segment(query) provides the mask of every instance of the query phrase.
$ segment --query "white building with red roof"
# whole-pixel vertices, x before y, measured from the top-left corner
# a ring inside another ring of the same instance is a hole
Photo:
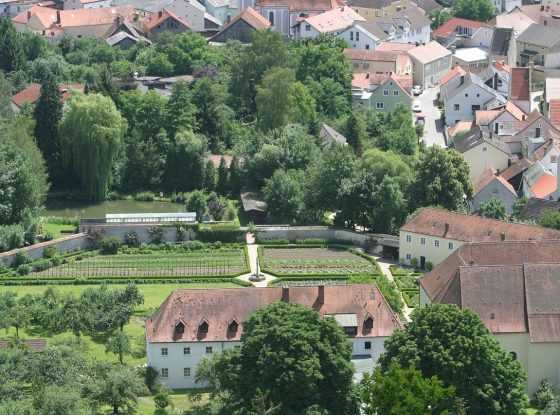
[[[173,389],[204,387],[194,381],[198,365],[205,358],[240,345],[243,332],[243,325],[253,312],[279,301],[301,304],[319,313],[323,318],[331,317],[341,325],[352,344],[352,355],[360,359],[360,366],[365,366],[363,361],[368,360],[371,369],[384,349],[384,341],[396,330],[402,327],[399,317],[394,313],[376,286],[372,284],[364,285],[359,284],[305,287],[216,289],[195,289],[175,290],[146,322],[147,357],[148,365],[156,370],[162,383]]]

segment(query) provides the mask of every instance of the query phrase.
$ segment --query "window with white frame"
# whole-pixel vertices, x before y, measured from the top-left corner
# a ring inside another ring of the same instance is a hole
[[[350,39],[352,42],[354,38],[354,34],[353,31],[350,31]]]
[[[206,354],[212,354],[213,352],[213,348],[211,346],[207,346],[206,349]]]
[[[384,103],[382,102],[376,102],[376,109],[384,109]]]
[[[421,245],[425,245],[426,243],[426,238],[423,237],[420,239]]]
[[[168,368],[161,368],[161,372],[160,374],[162,378],[167,378],[168,376]]]
[[[191,353],[191,348],[189,347],[184,347],[183,351],[184,355],[190,355]]]
[[[409,242],[410,244],[412,237],[411,239],[411,235],[406,235],[406,242]]]
[[[460,109],[460,105],[458,104],[454,104],[454,111],[459,111]]]
[[[399,96],[399,91],[398,90],[394,90],[393,93],[394,96]]]
[[[383,91],[383,95],[385,96],[389,96],[389,91],[390,90],[386,89]]]
[[[406,254],[406,260],[411,260],[411,254]]]
[[[440,243],[439,240],[435,240],[434,242],[434,246],[437,247],[439,247]]]
[[[184,369],[184,377],[190,377],[191,375],[191,368],[187,367],[185,368]]]
[[[165,348],[161,348],[161,356],[168,356],[168,348],[164,347]]]
[[[454,248],[454,244],[451,242],[449,242],[448,245],[448,247],[450,250]]]
[[[311,30],[311,26],[310,24],[306,24],[305,29],[306,31],[310,31]]]
[[[359,41],[360,40],[359,37],[360,34],[357,30],[356,33],[356,41]]]

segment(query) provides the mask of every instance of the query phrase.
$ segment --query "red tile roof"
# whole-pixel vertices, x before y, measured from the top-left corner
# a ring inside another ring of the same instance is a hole
[[[531,187],[531,191],[534,197],[541,198],[547,198],[551,194],[556,191],[557,187],[557,181],[556,176],[548,172],[546,172],[540,176]]]
[[[346,48],[348,49],[344,49],[344,56],[348,59],[352,60],[369,61],[377,61],[396,62],[397,58],[399,54],[398,52],[378,51],[354,49]]]
[[[481,27],[489,27],[489,25],[483,22],[482,22],[460,18],[452,18],[436,29],[432,34],[437,37],[447,37],[452,34],[456,31],[457,27],[464,27],[473,29],[477,29]]]
[[[264,17],[257,12],[257,11],[250,7],[248,7],[239,15],[239,19],[243,20],[251,26],[257,30],[265,30],[271,26],[270,22]]]
[[[189,24],[183,19],[167,9],[163,9],[162,11],[155,13],[147,19],[144,23],[145,31],[149,32],[159,25],[165,21],[170,18],[178,22],[187,28],[190,28]]]
[[[519,100],[524,101],[529,100],[530,95],[529,90],[529,68],[512,68],[511,80],[510,85],[510,91],[509,100]]]
[[[234,156],[228,155],[212,154],[208,156],[208,158],[213,164],[216,169],[220,166],[221,160],[223,158],[225,162],[226,167],[229,168],[232,162]]]
[[[39,99],[41,91],[41,84],[33,83],[23,90],[12,96],[11,101],[19,108],[23,105],[27,103],[33,104]],[[62,84],[58,87],[61,93],[63,103],[70,98],[72,90],[76,90],[82,92],[84,91],[84,84],[72,83],[74,84]]]
[[[342,285],[324,286],[324,300],[319,301],[321,287],[257,288],[222,289],[194,289],[176,290],[172,292],[160,307],[146,322],[146,333],[148,342],[234,341],[240,341],[242,325],[254,311],[283,299],[283,295],[287,293],[290,302],[304,305],[317,311],[321,316],[340,314],[355,314],[358,322],[357,337],[388,337],[397,329],[402,327],[400,321],[391,309],[376,286],[372,284]],[[202,322],[206,322],[208,326],[207,334],[203,335],[197,330]],[[373,329],[367,329],[363,323],[370,316],[374,319]],[[233,321],[237,322],[239,329],[234,333],[228,332],[228,326]],[[185,328],[182,334],[175,333],[175,327],[181,321]]]
[[[381,52],[406,52],[411,49],[415,48],[417,46],[414,44],[408,43],[386,42],[380,42],[376,48],[375,50]]]
[[[466,71],[461,67],[457,65],[457,66],[454,67],[443,76],[440,80],[440,86],[444,85],[451,80],[457,76],[462,76],[466,75]]]
[[[400,229],[402,231],[467,242],[499,241],[503,238],[507,240],[531,240],[560,239],[560,231],[533,225],[513,223],[472,215],[453,212],[437,208],[422,208]]]
[[[506,169],[500,173],[500,176],[504,178],[505,180],[509,180],[524,172],[526,170],[533,164],[531,161],[526,158],[522,158],[522,159],[514,163]]]
[[[339,0],[257,0],[255,5],[259,7],[287,7],[291,11],[327,11],[345,4]]]

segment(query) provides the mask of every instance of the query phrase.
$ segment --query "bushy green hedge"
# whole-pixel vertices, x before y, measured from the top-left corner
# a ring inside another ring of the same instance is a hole
[[[232,278],[203,278],[181,279],[174,278],[160,279],[140,279],[128,278],[108,280],[106,279],[83,279],[77,278],[53,281],[48,279],[23,277],[15,279],[0,281],[0,286],[15,286],[38,285],[86,285],[109,284],[131,284],[129,283],[141,284],[200,284],[231,283],[244,286],[245,282]]]
[[[420,298],[419,300],[420,293],[419,295],[419,290],[403,290],[402,292],[403,298],[406,303],[410,308],[414,308],[418,306],[419,304]]]
[[[214,242],[218,241],[228,243],[243,242],[245,235],[245,231],[241,230],[239,226],[232,224],[220,224],[218,225],[200,225],[196,233],[196,239],[197,239],[203,242]]]

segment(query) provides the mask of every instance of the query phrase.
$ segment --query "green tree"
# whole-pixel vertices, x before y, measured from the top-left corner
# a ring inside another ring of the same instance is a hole
[[[16,338],[19,338],[19,330],[26,327],[29,323],[31,319],[31,315],[30,314],[29,309],[19,302],[10,309],[7,317],[9,321],[11,326],[15,328],[16,332]]]
[[[502,201],[494,197],[491,198],[491,199],[481,204],[480,207],[479,212],[481,216],[494,219],[504,220],[506,217],[506,210],[504,205]]]
[[[254,114],[256,111],[256,104],[255,100],[256,92],[256,86],[260,84],[263,76],[265,72],[274,67],[278,67],[287,66],[289,62],[288,50],[285,41],[279,32],[267,30],[268,31],[255,31],[253,32],[251,45],[236,57],[232,65],[232,70],[230,86],[232,96],[236,102],[235,107],[238,113],[244,115]]]
[[[213,163],[210,159],[206,161],[204,170],[203,179],[203,188],[207,191],[214,191],[216,187],[217,176],[215,167]]]
[[[545,227],[560,230],[560,212],[556,211],[552,209],[546,209],[541,216],[538,221],[539,225]]]
[[[58,84],[55,77],[49,71],[46,75],[41,85],[41,93],[34,110],[35,126],[35,136],[39,147],[46,162],[48,170],[55,183],[59,184],[62,179],[63,173],[61,170],[60,155],[59,128],[59,124],[62,117],[62,102],[61,95]]]
[[[221,157],[217,172],[217,185],[216,190],[220,195],[224,195],[228,193],[229,185],[228,167],[227,166],[224,157]]]
[[[524,209],[527,204],[528,200],[526,196],[521,196],[514,204],[512,210],[512,217],[515,219],[521,219],[523,209]]]
[[[458,0],[453,3],[453,7],[452,9],[454,16],[462,18],[485,22],[493,18],[496,12],[494,4],[489,0]]]
[[[397,153],[407,155],[414,155],[418,149],[418,136],[412,122],[412,115],[410,109],[400,103],[391,113],[387,114],[383,123],[383,127],[376,141],[377,146],[384,150],[391,150]]]
[[[177,134],[175,142],[170,145],[167,157],[165,176],[165,183],[168,191],[189,191],[202,188],[204,181],[205,155],[206,151],[205,144],[202,138],[198,135],[190,131],[184,131]]]
[[[346,136],[348,144],[352,147],[357,155],[361,155],[367,136],[366,126],[365,121],[361,113],[357,111],[352,111],[346,122]]]
[[[110,337],[108,339],[106,343],[106,352],[116,354],[121,365],[124,364],[124,356],[129,355],[132,351],[129,336],[122,331],[118,330]]]
[[[54,385],[44,385],[45,386],[35,401],[36,415],[84,415],[87,413],[84,407],[84,403],[80,396],[79,390],[65,385],[64,386]]]
[[[474,414],[502,415],[524,414],[527,402],[524,383],[525,376],[519,362],[503,349],[490,333],[478,316],[469,310],[461,310],[454,305],[443,305],[438,304],[416,309],[412,315],[412,321],[406,325],[404,330],[395,332],[385,343],[385,351],[378,360],[381,368],[385,373],[393,363],[403,367],[412,367],[418,369],[426,379],[436,375],[446,386],[454,386],[458,398],[462,399],[469,413]]]
[[[6,119],[11,118],[14,114],[12,110],[10,97],[12,96],[12,87],[11,83],[1,71],[0,74],[0,121]]]
[[[180,81],[173,86],[171,95],[167,105],[167,130],[170,136],[174,137],[177,132],[181,130],[196,130],[196,112],[197,110],[193,103],[192,93],[189,86],[186,82]]]
[[[268,206],[268,212],[274,219],[282,221],[294,222],[301,218],[304,208],[304,193],[303,188],[304,176],[304,172],[292,170],[288,171],[279,169],[274,172],[271,178],[266,180],[264,188],[262,190],[263,196]]]
[[[25,65],[25,55],[21,36],[16,31],[9,17],[2,17],[0,20],[0,69],[7,73],[23,69]]]
[[[257,86],[256,93],[256,106],[259,125],[262,130],[266,131],[285,126],[289,120],[294,108],[294,89],[295,75],[293,69],[277,67],[279,68],[272,68],[263,74],[261,83]]]
[[[419,370],[413,368],[409,369],[403,369],[393,364],[385,374],[378,368],[372,376],[366,373],[359,387],[362,406],[364,410],[364,415],[375,415],[379,414],[392,415],[412,414],[419,415],[450,415],[456,413],[457,405],[453,387],[444,387],[443,383],[435,376],[424,378]]]
[[[293,86],[292,92],[293,98],[293,106],[290,117],[291,121],[310,127],[314,127],[317,121],[316,104],[315,100],[307,88],[302,82],[296,81]]]
[[[227,393],[228,414],[238,409],[255,410],[257,402],[255,397],[264,396],[271,407],[280,406],[280,413],[287,415],[297,415],[309,413],[350,414],[358,414],[352,391],[352,379],[351,346],[339,325],[331,318],[321,319],[318,313],[306,307],[291,303],[280,302],[254,312],[244,324],[240,350],[232,350],[215,359],[209,370],[212,385]],[[316,412],[305,412],[313,408]]]
[[[237,156],[233,156],[229,169],[229,183],[228,187],[230,194],[236,197],[238,196],[241,190],[242,180],[242,174],[241,167],[239,162],[239,158]]]
[[[64,161],[77,175],[86,194],[93,200],[104,200],[112,180],[112,171],[118,153],[122,146],[123,138],[126,128],[126,122],[119,113],[111,99],[98,94],[73,96],[63,117],[61,124],[62,153]]]
[[[123,365],[116,366],[101,364],[97,369],[94,378],[93,384],[89,386],[85,392],[86,396],[99,407],[106,405],[111,408],[111,415],[131,415],[135,413],[138,399],[138,396],[146,392],[146,388],[141,378],[135,370]]]
[[[439,9],[441,10],[435,10],[429,14],[429,15],[431,19],[431,25],[432,31],[436,29],[452,18],[453,16],[448,10],[444,9]]]
[[[434,145],[421,154],[420,160],[416,168],[416,178],[412,187],[412,198],[416,207],[427,206],[441,206],[447,209],[456,210],[463,206],[473,197],[473,190],[469,175],[469,167],[461,155],[454,150],[445,150]]]

